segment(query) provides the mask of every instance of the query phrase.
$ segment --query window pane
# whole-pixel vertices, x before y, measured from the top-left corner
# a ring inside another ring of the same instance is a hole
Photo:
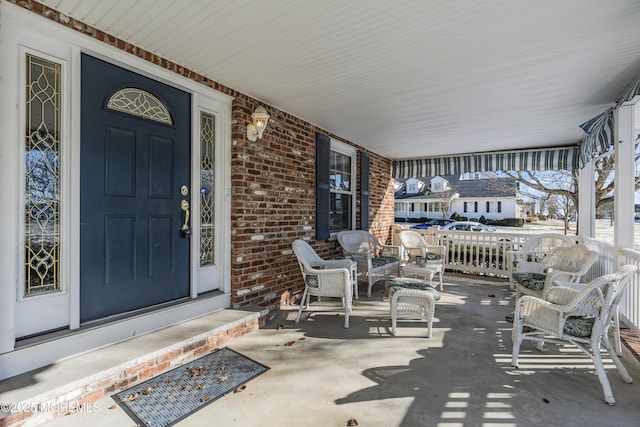
[[[331,223],[330,228],[331,232],[335,232],[345,230],[349,230],[352,228],[351,223],[352,214],[351,216],[352,197],[351,195],[331,193],[331,210],[330,215]]]
[[[161,101],[153,95],[143,90],[135,88],[126,88],[118,91],[110,98],[107,104],[107,108],[116,111],[118,111],[167,124],[173,124],[171,117],[167,109]]]
[[[25,146],[25,279],[24,296],[31,296],[60,290],[60,277],[59,273],[60,257],[60,177],[61,75],[61,65],[32,55],[26,55],[26,123]]]
[[[330,170],[330,180],[331,190],[351,191],[351,157],[338,152],[332,151],[331,155]]]
[[[200,158],[200,222],[201,226],[200,239],[200,267],[214,265],[214,243],[215,231],[214,227],[215,223],[214,197],[215,157],[215,117],[207,113],[201,112],[200,119],[200,145],[201,149]]]

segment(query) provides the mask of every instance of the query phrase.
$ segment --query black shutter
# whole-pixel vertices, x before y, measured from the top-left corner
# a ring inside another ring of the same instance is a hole
[[[360,152],[360,229],[368,231],[370,226],[369,221],[370,188],[370,154],[364,152]]]
[[[330,238],[330,185],[329,178],[330,170],[330,137],[316,132],[316,240],[326,240]]]
[[[467,211],[467,202],[464,202],[464,206],[463,211],[465,214]]]
[[[498,201],[498,213],[501,213],[501,206],[502,202],[500,201]]]
[[[476,202],[478,201],[474,202],[474,213],[477,213],[478,211],[478,202]]]
[[[485,210],[488,214],[490,211],[490,202],[487,201],[486,204],[486,210]]]

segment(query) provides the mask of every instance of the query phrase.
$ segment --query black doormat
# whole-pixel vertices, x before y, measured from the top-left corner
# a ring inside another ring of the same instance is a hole
[[[112,396],[122,409],[142,427],[155,427],[170,426],[232,391],[236,390],[252,379],[268,370],[269,368],[229,348],[222,348],[212,353],[146,381]]]

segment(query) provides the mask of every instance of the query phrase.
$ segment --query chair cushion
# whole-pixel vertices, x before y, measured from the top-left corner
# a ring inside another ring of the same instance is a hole
[[[391,297],[397,290],[406,289],[415,289],[422,290],[427,292],[433,297],[434,301],[438,301],[440,299],[440,295],[438,291],[434,288],[428,285],[426,281],[419,279],[403,277],[389,279],[389,293]]]
[[[566,321],[563,330],[564,333],[575,337],[584,338],[590,337],[593,326],[595,322],[595,318],[589,318],[581,316],[569,316]],[[512,323],[514,322],[515,312],[511,311],[505,315],[505,321]],[[526,328],[525,332],[530,331],[530,328]]]
[[[399,261],[399,258],[394,256],[374,256],[376,257],[372,257],[372,267],[375,268],[394,263]]]
[[[595,318],[589,318],[581,316],[569,316],[566,321],[563,329],[564,333],[573,336],[582,338],[586,338],[591,336],[591,332],[595,322]]]
[[[514,280],[519,284],[529,289],[536,291],[541,291],[543,290],[546,277],[546,274],[526,272],[522,273],[514,273],[513,276]]]
[[[313,275],[307,274],[305,277],[305,281],[308,286],[311,287],[317,288],[319,285],[318,281],[318,277],[317,275]]]

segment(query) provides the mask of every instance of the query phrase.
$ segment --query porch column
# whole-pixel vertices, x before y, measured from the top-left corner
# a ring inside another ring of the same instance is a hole
[[[595,238],[595,211],[596,207],[595,202],[595,166],[594,161],[590,161],[578,172],[579,176],[578,187],[579,196],[578,205],[578,235],[584,237]]]
[[[617,111],[615,147],[615,173],[614,230],[614,243],[617,248],[634,248],[634,224],[635,160],[635,133],[634,128],[635,104],[624,104]]]

